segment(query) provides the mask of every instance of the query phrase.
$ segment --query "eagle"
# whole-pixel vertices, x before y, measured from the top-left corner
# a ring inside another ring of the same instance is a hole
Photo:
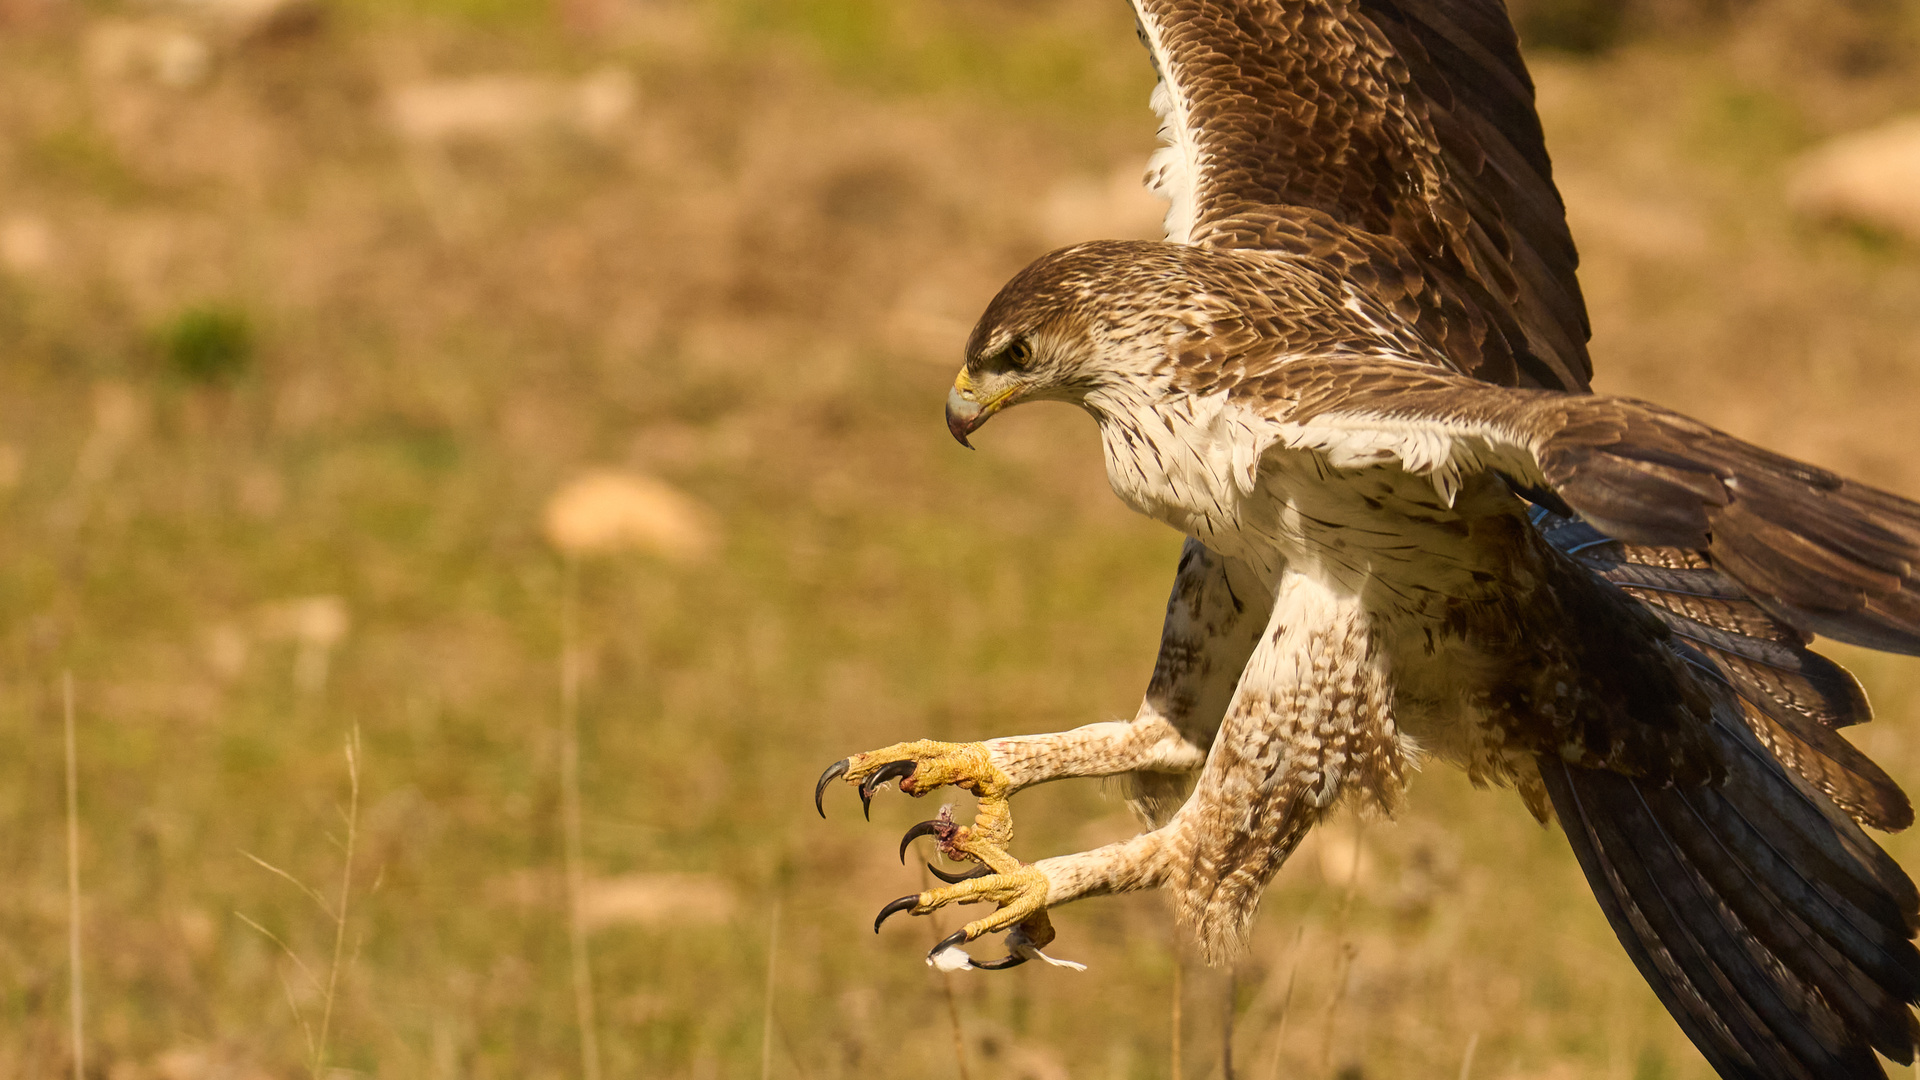
[[[883,784],[917,796],[950,785],[977,797],[977,816],[963,824],[948,811],[909,830],[973,869],[886,905],[877,921],[965,902],[994,905],[928,954],[938,968],[1004,968],[1049,956],[1051,907],[1099,894],[1163,888],[1211,962],[1242,949],[1263,890],[1313,826],[1343,802],[1391,813],[1415,765],[1428,758],[1460,766],[1478,784],[1511,788],[1542,823],[1558,820],[1617,938],[1681,1028],[1724,1078],[1882,1078],[1877,1056],[1913,1061],[1920,985],[1920,892],[1865,829],[1900,830],[1914,821],[1908,797],[1839,731],[1871,716],[1858,681],[1809,647],[1812,636],[1920,656],[1920,504],[1769,451],[1660,406],[1590,391],[1589,330],[1570,237],[1516,35],[1501,0],[1130,0],[1159,79],[1150,102],[1162,123],[1146,183],[1169,202],[1164,242],[1087,242],[1044,255],[1007,282],[976,325],[945,407],[949,431],[963,444],[995,414],[1024,401],[1070,402],[1096,419],[1111,488],[1128,506],[1185,534],[1153,675],[1134,719],[967,743],[911,741],[835,761],[814,790],[843,779],[868,803]],[[1105,848],[1027,863],[1012,856],[1011,795],[1033,784],[1077,776],[1123,776],[1148,829]],[[962,946],[1004,930],[1007,955],[976,962]]]

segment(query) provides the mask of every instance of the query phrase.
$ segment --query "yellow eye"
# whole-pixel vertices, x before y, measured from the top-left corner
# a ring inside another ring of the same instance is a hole
[[[1007,363],[1012,367],[1017,368],[1025,366],[1032,358],[1032,346],[1025,338],[1017,338],[1004,350],[1003,355]]]

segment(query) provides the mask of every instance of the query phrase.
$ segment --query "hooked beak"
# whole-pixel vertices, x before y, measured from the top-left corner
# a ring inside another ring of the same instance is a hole
[[[1012,402],[1022,387],[1017,382],[982,402],[967,373],[962,370],[946,400],[945,415],[949,431],[962,446],[972,449],[967,436],[984,424],[990,416]]]

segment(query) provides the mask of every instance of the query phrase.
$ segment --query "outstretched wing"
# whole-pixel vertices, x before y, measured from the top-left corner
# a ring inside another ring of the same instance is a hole
[[[1149,166],[1149,184],[1171,200],[1168,239],[1203,246],[1282,250],[1325,258],[1421,329],[1460,371],[1485,381],[1572,390],[1586,389],[1591,371],[1585,343],[1590,332],[1575,272],[1577,263],[1514,31],[1500,0],[1132,0],[1142,36],[1162,77],[1153,99],[1166,144]]]
[[[1490,387],[1432,367],[1403,361],[1333,358],[1288,362],[1240,385],[1234,396],[1272,421],[1271,437],[1285,446],[1323,451],[1337,468],[1396,461],[1411,472],[1430,475],[1443,494],[1454,490],[1467,473],[1497,471],[1536,502],[1576,515],[1609,537],[1631,544],[1697,551],[1772,616],[1797,630],[1884,651],[1920,656],[1920,504],[1754,446],[1685,416],[1634,399]]]

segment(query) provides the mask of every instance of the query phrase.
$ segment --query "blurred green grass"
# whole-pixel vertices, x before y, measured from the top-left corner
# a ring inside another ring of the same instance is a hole
[[[722,540],[704,561],[614,556],[581,567],[585,858],[595,882],[694,873],[731,906],[611,921],[591,938],[609,1075],[755,1076],[772,946],[776,1076],[956,1075],[943,983],[918,961],[934,934],[921,925],[865,931],[875,909],[922,881],[893,863],[893,837],[929,809],[883,798],[866,826],[844,793],[814,819],[808,785],[828,760],[897,739],[1050,730],[1131,713],[1148,671],[1178,538],[1121,510],[1105,489],[1090,425],[1065,409],[1008,415],[970,456],[954,447],[936,417],[967,323],[1009,273],[1057,241],[1060,186],[1136,167],[1151,146],[1150,76],[1118,4],[554,4],[426,0],[340,6],[314,31],[213,42],[207,76],[172,86],[141,65],[139,38],[182,25],[130,6],[24,19],[0,39],[0,419],[0,743],[0,868],[0,1073],[33,1078],[66,1069],[60,673],[77,682],[91,1070],[121,1080],[300,1074],[317,991],[244,914],[323,967],[333,924],[247,852],[325,890],[340,874],[346,733],[361,731],[363,799],[348,948],[329,1061],[372,1076],[558,1076],[578,1073],[560,863],[558,763],[562,566],[539,533],[547,497],[583,468],[611,465],[661,476],[713,508]],[[1764,19],[1725,42],[1631,43],[1588,59],[1541,58],[1542,107],[1584,254],[1603,388],[1636,393],[1912,495],[1920,489],[1905,437],[1920,380],[1920,257],[1793,221],[1778,192],[1786,157],[1817,137],[1917,101],[1920,80],[1770,67]],[[1471,1042],[1475,1077],[1699,1077],[1707,1074],[1613,943],[1558,835],[1534,826],[1515,800],[1434,768],[1419,778],[1403,821],[1335,827],[1282,873],[1233,994],[1240,1075],[1457,1076]],[[1183,964],[1186,1076],[1218,1075],[1227,980],[1187,960],[1158,898],[1129,896],[1065,908],[1058,951],[1093,968],[951,980],[973,1076],[1167,1076],[1173,972]],[[394,117],[402,93],[476,75],[531,76],[562,102],[583,75],[628,74],[635,100],[605,124],[562,115],[449,137],[408,135]],[[1125,810],[1095,783],[1025,793],[1016,814],[1024,857],[1081,849],[1128,833]],[[1920,775],[1913,662],[1850,653],[1885,718],[1857,735],[1899,778]],[[246,370],[233,379],[184,380],[164,343],[207,311],[246,328]]]

